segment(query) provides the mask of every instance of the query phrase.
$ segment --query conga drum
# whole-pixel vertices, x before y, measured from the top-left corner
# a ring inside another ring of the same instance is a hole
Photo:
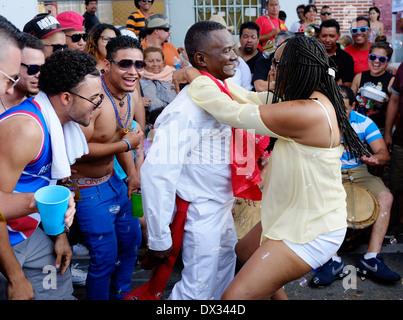
[[[372,225],[377,219],[379,212],[379,205],[376,199],[367,189],[362,186],[352,182],[343,183],[343,187],[344,187],[347,195],[346,199],[347,205],[347,220],[348,228],[353,229],[363,229],[368,227]]]
[[[233,210],[234,212],[234,219],[235,227],[238,239],[243,238],[261,219],[261,208],[260,210],[261,201],[256,201],[256,206],[250,205],[242,198],[237,199],[238,204],[236,204]]]

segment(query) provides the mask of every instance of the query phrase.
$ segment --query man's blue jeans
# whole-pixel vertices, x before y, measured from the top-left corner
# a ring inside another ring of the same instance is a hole
[[[123,181],[115,174],[108,181],[92,187],[79,189],[83,201],[77,201],[77,209],[76,216],[78,220],[80,229],[83,234],[85,243],[90,251],[90,260],[86,286],[87,298],[95,300],[121,299],[124,294],[131,290],[131,279],[136,260],[138,248],[141,244],[142,237],[139,219],[132,217],[131,202],[127,196],[127,188]]]

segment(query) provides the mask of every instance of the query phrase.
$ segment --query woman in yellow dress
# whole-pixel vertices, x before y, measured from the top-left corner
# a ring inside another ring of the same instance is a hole
[[[328,55],[318,40],[301,35],[284,42],[275,52],[273,65],[276,69],[276,81],[275,94],[271,96],[272,104],[257,103],[257,93],[250,92],[237,87],[228,81],[233,100],[221,92],[209,78],[198,74],[197,70],[189,68],[185,71],[188,80],[192,80],[188,93],[194,102],[211,114],[222,123],[245,130],[253,128],[256,134],[268,135],[277,139],[273,149],[263,190],[261,213],[262,232],[260,238],[260,245],[247,261],[226,290],[222,299],[269,299],[275,295],[279,298],[283,285],[302,276],[325,263],[338,249],[343,242],[346,230],[346,196],[341,180],[341,155],[346,146],[355,158],[369,153],[349,124],[340,90],[334,79],[334,70],[329,67]],[[256,241],[256,234],[250,238]]]

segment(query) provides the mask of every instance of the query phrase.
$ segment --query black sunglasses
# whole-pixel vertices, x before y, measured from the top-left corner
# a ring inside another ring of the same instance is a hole
[[[373,54],[369,54],[369,60],[374,61],[376,61],[377,58],[380,63],[384,63],[389,60],[388,58],[384,56],[380,56]]]
[[[119,61],[116,61],[112,59],[109,59],[107,60],[113,63],[114,63],[119,66],[120,69],[125,70],[129,70],[134,64],[135,69],[138,71],[143,71],[146,66],[146,62],[142,60],[135,60],[135,61],[128,59],[123,59]]]
[[[82,33],[84,34],[78,33],[71,35],[67,35],[65,36],[71,37],[72,42],[77,43],[75,42],[79,42],[82,38],[84,40],[82,41],[87,41],[88,35],[87,33]]]
[[[35,75],[39,72],[40,72],[42,66],[40,65],[26,65],[28,64],[21,63],[21,65],[27,67],[27,74],[30,75]]]
[[[94,106],[95,104],[95,108],[94,109],[98,108],[103,101],[104,99],[104,95],[102,94],[99,95],[100,99],[97,103],[94,102],[76,93],[70,91],[66,91],[71,94],[79,97],[93,104]]]
[[[157,28],[166,32],[169,32],[170,30],[170,28]]]
[[[59,50],[63,50],[62,51],[68,48],[68,45],[66,44],[63,45],[59,44],[48,44],[44,43],[45,46],[52,46],[53,48],[53,52],[55,52]]]
[[[329,15],[329,16],[333,13],[329,12],[321,12],[321,14],[322,16]]]

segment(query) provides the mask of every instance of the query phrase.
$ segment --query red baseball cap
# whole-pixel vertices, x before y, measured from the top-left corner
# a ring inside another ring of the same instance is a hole
[[[57,15],[56,18],[59,22],[63,29],[64,28],[74,28],[74,30],[79,31],[83,31],[83,26],[85,19],[84,17],[76,12],[72,11],[66,11]]]

